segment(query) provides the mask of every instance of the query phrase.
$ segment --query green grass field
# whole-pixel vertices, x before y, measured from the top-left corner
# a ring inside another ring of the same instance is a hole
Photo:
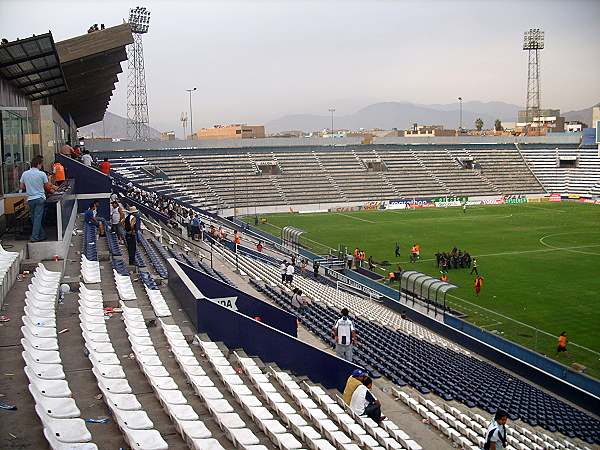
[[[558,334],[565,330],[569,338],[569,354],[559,357],[564,364],[576,362],[587,366],[589,375],[600,378],[600,208],[593,205],[563,202],[471,207],[464,214],[461,208],[304,214],[275,214],[266,216],[268,222],[259,227],[272,234],[279,235],[281,226],[292,225],[304,230],[303,243],[317,253],[323,254],[342,245],[352,250],[357,246],[373,257],[376,262],[389,261],[390,265],[377,268],[383,274],[400,264],[403,270],[416,270],[439,277],[434,255],[436,251],[449,251],[455,246],[468,251],[478,259],[479,269],[485,280],[481,295],[476,298],[473,287],[473,278],[467,269],[449,270],[449,281],[460,287],[447,296],[450,305],[468,315],[466,320],[554,358]],[[410,246],[416,242],[422,244],[421,260],[413,264],[408,261]],[[401,257],[396,259],[393,252],[397,241],[401,248]]]

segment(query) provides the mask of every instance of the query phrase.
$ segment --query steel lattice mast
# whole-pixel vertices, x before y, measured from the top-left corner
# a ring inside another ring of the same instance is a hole
[[[127,134],[130,139],[137,141],[149,140],[149,119],[145,75],[142,35],[148,32],[150,16],[150,11],[143,7],[137,7],[130,10],[129,21],[133,35],[134,42],[128,46],[127,50],[128,56],[128,74],[127,97]]]
[[[539,117],[540,111],[540,99],[541,95],[540,76],[540,52],[544,47],[544,31],[537,29],[530,29],[524,33],[523,50],[528,51],[528,72],[527,89],[526,112],[526,123],[532,123],[535,117]]]

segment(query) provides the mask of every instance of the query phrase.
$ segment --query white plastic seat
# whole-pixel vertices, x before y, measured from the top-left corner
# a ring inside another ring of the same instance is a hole
[[[146,346],[153,347],[153,341],[148,337],[140,337],[129,334],[128,337],[129,340],[132,344],[140,346]]]
[[[74,418],[70,419],[56,419],[47,415],[39,405],[35,405],[35,409],[37,414],[40,418],[44,426],[50,430],[57,440],[64,443],[82,443],[91,441],[91,435],[87,429],[83,420]]]
[[[157,430],[139,430],[125,429],[124,433],[130,446],[135,450],[168,450],[168,445]]]
[[[100,386],[102,392],[107,401],[109,400],[111,405],[120,410],[125,411],[137,411],[142,409],[142,407],[138,400],[136,396],[132,394],[114,394],[108,391],[103,389],[103,386]]]
[[[280,434],[276,434],[275,439],[279,448],[288,450],[299,449],[303,447],[301,442],[300,442],[290,433],[284,433]]]
[[[171,405],[183,405],[187,404],[187,400],[179,390],[175,389],[158,389],[157,392],[158,397],[166,404]]]
[[[195,366],[187,365],[189,366],[185,366],[182,368],[188,377],[197,376],[205,376],[206,372],[198,365],[193,365]]]
[[[22,321],[26,327],[28,327],[31,332],[44,333],[47,331],[49,334],[45,335],[39,334],[40,337],[56,337],[56,323],[55,319],[32,315],[22,315]]]
[[[169,413],[177,422],[192,421],[199,421],[199,416],[190,405],[186,404],[169,404]]]
[[[94,367],[101,376],[106,379],[125,379],[126,377],[124,371],[120,365],[107,365],[99,363],[94,365]]]
[[[108,333],[101,333],[103,332],[94,333],[86,331],[84,327],[82,326],[81,325],[82,333],[82,334],[85,340],[89,342],[100,343],[110,343],[110,339]]]
[[[65,376],[63,368],[61,364],[42,364],[35,361],[32,358],[27,352],[23,351],[22,356],[26,364],[37,377],[41,379],[54,380],[58,380],[65,379]]]
[[[45,302],[33,299],[27,298],[25,300],[25,305],[35,309],[37,310],[50,311],[54,314],[50,317],[54,317],[55,306],[53,302]]]
[[[192,439],[207,439],[212,437],[210,430],[206,427],[204,423],[199,420],[183,420],[177,423],[180,427],[182,433]]]
[[[153,387],[158,391],[177,391],[178,387],[174,380],[170,377],[154,377],[148,376],[148,380]]]
[[[105,323],[90,323],[80,322],[80,325],[83,331],[85,331],[89,333],[108,333],[107,327],[106,327]]]
[[[58,351],[45,350],[38,350],[31,346],[26,339],[21,339],[21,344],[25,350],[34,361],[43,364],[61,364],[62,362]]]
[[[218,374],[226,383],[233,384],[240,384],[235,377],[240,378],[234,368],[230,366],[216,366],[215,369]]]
[[[99,342],[87,341],[86,339],[86,347],[90,350],[99,353],[116,353],[111,343]]]
[[[80,312],[79,317],[80,321],[85,324],[104,325],[105,325],[105,321],[104,317],[98,316],[92,316],[84,315],[86,314]]]
[[[213,400],[220,399],[224,398],[220,390],[213,386],[208,386],[210,387],[197,387],[196,390],[199,396],[203,398],[204,399],[208,399]]]
[[[262,406],[255,406],[257,407],[253,407],[249,408],[250,412],[251,415],[257,420],[266,420],[273,419],[273,416],[270,411],[266,408]]]
[[[33,323],[37,323],[36,320],[41,318],[44,322],[44,326],[56,327],[55,317],[55,313],[54,309],[49,310],[47,309],[40,309],[30,305],[28,305],[26,300],[25,304],[24,311],[27,316]]]
[[[241,428],[245,427],[245,423],[237,413],[230,412],[224,413],[213,412],[215,419],[219,425],[221,429],[226,429]]]
[[[132,343],[130,339],[132,349],[136,356],[142,355],[151,356],[157,356],[157,353],[153,345],[143,345],[137,344],[133,342]]]
[[[40,405],[40,406],[48,416],[59,419],[62,418],[75,418],[80,416],[80,411],[77,407],[74,400],[72,398],[64,397],[48,397],[39,392],[35,385],[29,384],[28,388],[34,398],[36,405]]]
[[[232,440],[236,446],[240,446],[242,448],[246,448],[251,445],[258,445],[260,442],[258,438],[254,434],[252,431],[246,428],[240,428],[238,429],[229,429],[228,431]]]
[[[175,355],[176,358],[180,365],[187,367],[194,366],[199,366],[199,363],[195,356],[183,356]],[[186,370],[185,367],[184,370]]]
[[[145,365],[143,371],[144,369],[144,373],[151,377],[168,377],[170,376],[168,371],[161,365]]]
[[[147,329],[147,328],[136,327],[132,327],[127,329],[127,333],[132,336],[139,337],[149,337],[150,335]]]
[[[49,339],[56,339],[57,337],[56,328],[42,327],[26,324],[21,327],[22,332],[26,337],[30,336],[34,338]]]
[[[118,418],[118,422],[124,424],[128,429],[135,430],[150,430],[154,428],[154,424],[150,419],[145,411],[139,410],[122,410],[115,408],[111,408],[113,412]]]
[[[235,412],[233,408],[227,400],[223,399],[204,399],[208,409],[210,410],[213,415],[226,413],[230,413]]]
[[[24,370],[30,382],[37,390],[43,396],[56,398],[65,397],[63,398],[70,397],[72,394],[66,381],[62,380],[50,379],[52,380],[38,378],[29,367],[25,367]]]
[[[211,380],[209,376],[203,375],[190,375],[189,378],[190,382],[196,389],[197,391],[199,388],[206,387],[213,387],[214,385],[213,381]]]
[[[135,353],[137,361],[142,365],[145,367],[148,366],[162,366],[162,362],[161,361],[158,357],[154,351],[155,354],[150,354],[148,355]]]
[[[97,379],[98,383],[102,390],[106,390],[108,392],[116,394],[131,394],[132,390],[129,384],[126,379],[110,379],[101,377],[96,371],[94,367],[92,370]]]
[[[180,346],[175,346],[177,347],[171,347],[172,352],[176,355],[181,356],[194,356],[194,354],[190,348],[189,347],[189,346],[184,347]]]
[[[43,432],[52,450],[98,450],[98,448],[95,444],[90,442],[86,443],[64,443],[57,440],[55,436],[53,436],[51,432],[48,428],[44,428]]]
[[[53,351],[51,350],[58,351],[58,342],[56,338],[40,338],[33,336],[29,333],[25,327],[22,327],[23,334],[25,338],[33,348],[44,351]]]

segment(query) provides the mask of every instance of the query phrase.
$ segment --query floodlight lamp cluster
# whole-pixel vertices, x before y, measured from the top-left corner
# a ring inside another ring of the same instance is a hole
[[[523,50],[536,50],[544,48],[544,31],[537,29],[532,28],[524,33]]]
[[[147,33],[149,28],[150,12],[147,8],[138,6],[129,10],[129,23],[131,27],[132,32],[140,34]]]

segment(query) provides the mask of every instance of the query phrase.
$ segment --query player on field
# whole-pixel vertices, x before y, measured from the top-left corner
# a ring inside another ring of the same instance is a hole
[[[479,296],[481,289],[483,285],[484,279],[482,276],[478,275],[477,275],[475,279],[474,287],[475,289],[476,296]]]

